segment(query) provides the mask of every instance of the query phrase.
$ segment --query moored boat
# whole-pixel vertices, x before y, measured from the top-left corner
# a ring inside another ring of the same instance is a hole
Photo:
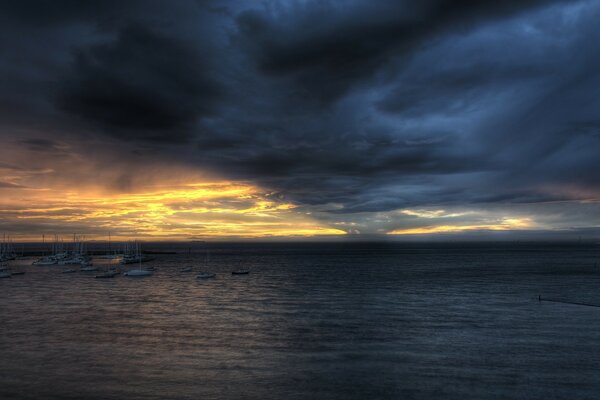
[[[154,273],[151,271],[140,269],[135,269],[126,272],[123,274],[124,276],[133,277],[143,277],[150,276]]]
[[[236,270],[231,272],[232,275],[245,275],[249,274],[250,271],[248,270]]]
[[[196,275],[196,279],[206,279],[215,278],[216,276],[216,274],[215,273],[205,272],[200,272],[200,273]]]

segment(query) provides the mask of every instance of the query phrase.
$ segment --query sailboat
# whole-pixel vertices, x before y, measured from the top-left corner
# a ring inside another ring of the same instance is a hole
[[[135,264],[135,263],[151,261],[153,258],[144,255],[139,249],[139,242],[134,242],[126,245],[125,251],[120,264]]]
[[[123,255],[121,255],[117,254],[117,250],[115,248],[114,254],[111,247],[111,234],[112,233],[108,232],[108,249],[106,254],[102,256],[100,256],[100,258],[105,259],[115,259],[123,257]]]
[[[16,254],[13,248],[10,238],[10,236],[5,235],[4,234],[2,243],[0,243],[0,262],[8,261],[17,259],[16,258]]]
[[[86,262],[85,262],[81,264],[80,271],[84,272],[88,272],[97,271],[98,269],[97,267],[93,266],[93,264]]]
[[[80,265],[85,266],[90,261],[90,257],[86,254],[84,240],[85,238],[82,236],[78,236],[74,234],[73,237],[73,251],[62,259],[58,260],[58,264],[63,265]]]
[[[201,271],[196,275],[196,279],[206,279],[215,278],[217,274],[209,272]],[[207,248],[206,254],[205,265],[208,266],[209,262],[209,252]]]
[[[142,263],[141,251],[140,248],[139,243],[136,243],[136,256],[138,260],[138,269],[136,269],[130,270],[124,273],[124,276],[135,277],[143,277],[150,276],[154,273],[153,272],[148,270],[142,269],[141,263]]]
[[[57,235],[55,235],[55,239],[52,246],[51,255],[41,257],[41,258],[33,262],[32,265],[41,266],[47,266],[59,264],[63,261],[68,258],[68,253],[63,250],[63,243],[59,239]],[[45,237],[46,236],[42,235],[43,243],[45,243]]]
[[[205,272],[200,272],[200,273],[196,275],[196,279],[206,279],[215,278],[216,276],[216,274],[215,273]]]

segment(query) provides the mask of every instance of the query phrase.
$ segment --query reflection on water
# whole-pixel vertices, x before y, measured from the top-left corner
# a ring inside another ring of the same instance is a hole
[[[33,267],[19,260],[27,274],[0,281],[0,398],[195,399],[239,398],[248,399],[369,399],[594,398],[600,390],[600,308],[537,302],[537,294],[600,304],[600,271],[594,266],[600,252],[593,247],[513,245],[477,246],[442,245],[326,244],[224,244],[213,247],[208,268],[203,251],[158,256],[149,264],[158,268],[152,277],[139,279],[120,277],[98,280],[91,273],[61,274],[61,267]],[[196,280],[193,273],[179,272],[182,265],[218,273],[215,280]],[[249,268],[250,275],[231,276],[231,270]]]

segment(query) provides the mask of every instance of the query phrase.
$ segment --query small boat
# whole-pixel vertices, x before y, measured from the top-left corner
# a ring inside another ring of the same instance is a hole
[[[245,275],[249,274],[250,271],[248,270],[235,270],[237,271],[232,271],[231,274],[234,275]]]
[[[93,266],[94,265],[85,265],[87,266],[82,266],[80,269],[81,272],[89,272],[98,271],[98,268]]]
[[[216,276],[216,274],[215,273],[205,272],[200,272],[197,276],[196,274],[196,279],[206,279],[215,278]]]
[[[138,260],[138,269],[129,270],[123,274],[124,276],[133,277],[145,277],[153,275],[153,271],[154,269],[153,267],[142,269],[142,261],[141,256]],[[139,245],[137,245],[138,255],[142,255],[139,251]],[[151,268],[152,270],[149,269]]]
[[[54,265],[58,264],[58,260],[53,256],[49,256],[51,257],[44,257],[38,260],[33,262],[32,265],[41,266],[45,266]]]
[[[0,273],[0,278],[11,278],[11,275],[13,275],[9,272],[3,271],[1,272]]]
[[[123,256],[121,260],[121,264],[129,264],[140,263],[150,261],[154,258],[144,255],[138,242],[135,242],[127,246],[128,248]]]
[[[94,276],[96,277],[94,278],[111,278],[119,274],[119,273],[117,270],[113,269],[108,269],[110,270],[105,270],[102,274]]]
[[[11,275],[23,275],[26,273],[23,271],[19,271],[15,272],[11,272]]]
[[[126,272],[123,274],[124,276],[133,277],[143,277],[150,276],[154,273],[151,271],[140,269],[135,269]]]
[[[182,268],[178,271],[183,272],[190,272],[192,271],[192,267],[190,266]]]
[[[64,274],[69,273],[73,273],[78,272],[74,269],[66,269],[68,270],[63,270],[62,273]]]
[[[103,279],[110,278],[114,278],[115,274],[109,272],[105,272],[105,273],[98,275],[95,276],[96,279]]]

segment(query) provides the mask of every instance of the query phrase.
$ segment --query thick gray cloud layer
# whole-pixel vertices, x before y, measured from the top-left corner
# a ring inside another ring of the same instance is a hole
[[[140,163],[177,162],[231,178],[249,180],[289,198],[327,221],[354,221],[372,233],[381,227],[368,221],[372,214],[407,208],[431,207],[494,208],[513,205],[530,209],[547,202],[593,200],[600,180],[595,170],[600,148],[600,101],[596,93],[600,83],[599,27],[600,1],[453,1],[449,0],[405,1],[97,1],[8,1],[0,3],[0,119],[2,140],[13,141],[29,151],[60,144],[56,151],[67,152],[71,145],[86,146],[99,154],[108,151],[97,143],[110,143],[110,150]]]

